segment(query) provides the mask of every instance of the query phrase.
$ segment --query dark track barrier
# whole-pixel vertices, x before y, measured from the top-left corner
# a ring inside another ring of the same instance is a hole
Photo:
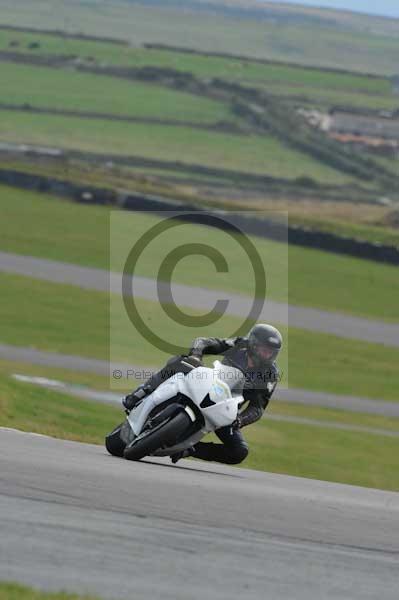
[[[112,190],[81,185],[33,174],[29,174],[10,170],[0,170],[0,183],[25,189],[54,194],[70,198],[77,202],[89,204],[109,205],[132,211],[151,211],[161,214],[166,211],[175,211],[188,213],[179,217],[196,224],[196,217],[195,213],[202,210],[199,206],[186,204],[166,198],[151,196],[139,193],[124,193]],[[392,246],[339,236],[331,233],[282,224],[274,221],[256,217],[254,211],[254,216],[236,215],[234,219],[229,216],[229,221],[236,225],[246,233],[296,245],[354,257],[361,258],[394,265],[399,265],[399,248]],[[224,211],[215,210],[222,216]]]

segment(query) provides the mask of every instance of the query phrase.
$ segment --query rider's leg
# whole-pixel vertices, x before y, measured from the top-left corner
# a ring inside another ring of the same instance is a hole
[[[174,356],[169,359],[164,368],[154,374],[142,385],[126,396],[122,403],[127,410],[133,410],[131,409],[146,396],[153,392],[159,385],[177,373],[188,373],[194,368],[200,366],[201,361],[195,357],[189,356]]]
[[[192,448],[182,452],[180,457],[176,454],[172,459],[172,462],[177,462],[180,458],[184,458],[190,456],[208,461],[214,461],[226,464],[238,464],[245,460],[248,455],[249,450],[247,445],[240,430],[228,426],[219,429],[215,433],[222,442],[222,444],[209,443],[199,442]]]

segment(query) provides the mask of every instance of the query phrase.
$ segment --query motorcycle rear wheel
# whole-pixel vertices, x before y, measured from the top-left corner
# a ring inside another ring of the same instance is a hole
[[[144,457],[153,453],[157,450],[164,447],[173,446],[177,440],[192,423],[191,419],[185,411],[183,409],[173,417],[169,417],[163,422],[158,425],[153,429],[146,430],[131,443],[125,450],[123,454],[127,460],[139,460]]]

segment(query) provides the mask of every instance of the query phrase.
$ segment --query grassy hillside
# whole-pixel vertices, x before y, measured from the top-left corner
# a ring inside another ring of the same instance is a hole
[[[250,135],[239,136],[231,134],[197,130],[191,127],[170,127],[166,125],[115,122],[101,119],[83,119],[72,117],[30,114],[26,112],[0,110],[0,141],[24,143],[99,153],[105,155],[113,154],[137,156],[230,169],[255,174],[291,179],[306,176],[323,183],[342,184],[353,181],[353,178],[329,167],[311,157],[289,148],[273,137]]]
[[[4,24],[32,26],[39,28],[50,28],[126,39],[136,45],[146,42],[170,43],[197,48],[309,64],[346,68],[368,72],[391,74],[397,72],[397,57],[399,45],[397,28],[381,25],[381,19],[360,17],[362,25],[356,24],[356,17],[344,23],[332,19],[327,12],[319,11],[317,18],[304,19],[297,9],[293,17],[276,19],[275,14],[260,19],[258,15],[229,14],[224,11],[206,10],[182,10],[173,3],[160,2],[150,5],[122,0],[99,0],[90,4],[76,0],[57,0],[56,11],[52,0],[42,0],[39,7],[28,0],[21,0],[16,4],[10,0],[3,0],[1,19]],[[323,12],[327,18],[322,18]]]
[[[3,122],[0,131],[0,141],[54,146],[89,152],[138,156],[158,161],[158,168],[166,168],[165,161],[190,164],[192,176],[196,165],[290,180],[301,178],[308,188],[316,182],[327,184],[359,183],[363,186],[384,188],[384,192],[375,190],[376,195],[396,193],[397,185],[394,168],[347,149],[311,128],[296,114],[294,102],[317,105],[321,102],[346,101],[366,107],[371,103],[391,106],[394,99],[387,79],[335,71],[326,71],[216,56],[208,56],[162,49],[132,49],[122,44],[64,38],[50,34],[35,35],[3,28],[0,42],[4,49],[3,59],[15,62],[0,62],[0,73],[9,83],[3,96],[4,110],[9,105],[18,110],[1,112]],[[207,127],[209,131],[193,131],[196,124]],[[77,45],[76,51],[65,52],[69,43]],[[135,120],[128,125],[119,121],[121,117]],[[359,196],[359,191],[352,187],[351,197]],[[53,115],[54,111],[66,111],[66,115]],[[168,168],[179,170],[179,164]],[[210,130],[216,122],[218,129]],[[109,51],[110,63],[105,58]],[[142,83],[143,78],[153,83]],[[93,122],[96,115],[102,119]]]
[[[219,120],[227,119],[234,120],[228,106],[220,102],[154,85],[142,83],[137,81],[132,82],[109,77],[52,68],[14,64],[0,62],[0,78],[7,83],[1,94],[1,102],[19,106],[26,105],[44,108],[75,111],[86,111],[92,113],[105,113],[110,115],[143,118],[152,118],[203,123],[213,123]]]
[[[365,239],[396,242],[394,204],[391,215],[370,218],[354,204],[360,202],[379,203],[382,196],[395,200],[397,193],[397,164],[392,160],[375,158],[344,147],[312,129],[295,112],[296,106],[321,106],[326,109],[334,104],[344,104],[365,108],[395,109],[399,104],[399,98],[393,95],[391,82],[385,77],[305,67],[161,48],[140,48],[129,45],[53,34],[18,31],[0,27],[0,76],[7,84],[0,100],[0,142],[49,146],[108,155],[130,156],[156,161],[153,165],[133,164],[121,171],[120,160],[113,169],[108,166],[98,173],[96,184],[135,188],[139,177],[159,182],[157,193],[203,199],[216,198],[230,206],[236,202],[242,208],[287,206],[292,222]],[[327,216],[326,202],[354,202],[349,223],[336,206]],[[66,161],[60,177],[74,177],[77,166]],[[274,182],[272,187],[258,176],[274,177],[286,181]],[[32,162],[27,170],[44,169],[45,163]],[[29,63],[60,60],[49,67]],[[265,197],[252,198],[250,190],[261,190]],[[198,167],[211,168],[214,172],[201,172]],[[67,115],[55,115],[53,111],[67,111]],[[384,223],[393,223],[389,230],[384,230]],[[312,211],[304,205],[308,199],[312,205]],[[238,201],[237,184],[243,193]],[[120,118],[132,119],[131,123],[121,122]],[[83,170],[90,175],[82,157]],[[81,72],[82,67],[97,72]],[[13,106],[15,110],[4,110],[7,105]]]
[[[135,67],[154,66],[192,73],[197,77],[204,78],[214,77],[261,88],[270,93],[290,99],[301,97],[314,104],[329,106],[336,104],[367,107],[371,109],[393,109],[399,106],[399,98],[393,95],[391,82],[383,77],[368,77],[355,74],[312,69],[274,63],[262,63],[230,57],[212,56],[174,51],[160,48],[148,49],[131,47],[96,41],[71,39],[56,35],[27,33],[0,29],[0,51],[34,56],[61,56],[78,57],[89,64]]]

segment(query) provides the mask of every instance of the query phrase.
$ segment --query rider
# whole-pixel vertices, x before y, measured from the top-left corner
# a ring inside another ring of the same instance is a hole
[[[176,463],[179,459],[191,456],[204,460],[230,464],[239,464],[248,456],[248,446],[243,437],[240,429],[260,419],[269,402],[278,380],[279,372],[275,361],[282,346],[282,336],[276,328],[267,324],[257,324],[249,332],[248,336],[227,339],[213,338],[196,338],[187,356],[177,356],[170,359],[165,367],[123,400],[124,407],[130,411],[142,398],[151,393],[164,381],[176,373],[188,373],[194,368],[200,366],[203,354],[224,354],[223,364],[234,366],[242,371],[245,376],[243,395],[244,399],[248,404],[231,426],[222,427],[215,432],[222,444],[198,442],[194,447],[187,449],[172,456],[172,462]]]

